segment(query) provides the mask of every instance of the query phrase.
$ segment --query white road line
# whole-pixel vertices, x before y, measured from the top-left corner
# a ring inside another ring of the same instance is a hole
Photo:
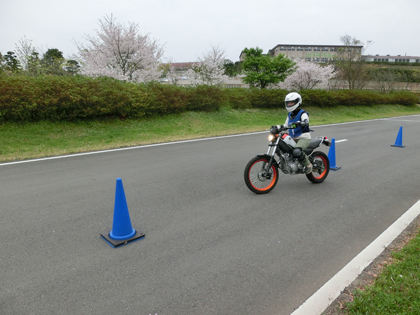
[[[401,120],[394,118],[396,119],[383,119],[386,120],[390,120],[400,122],[413,122],[417,123],[420,121],[412,120]]]
[[[350,124],[363,123],[368,123],[368,122],[384,120],[384,121],[389,120],[395,120],[400,118],[411,117],[415,117],[420,116],[420,114],[416,115],[413,115],[401,116],[384,118],[367,120],[357,121],[346,122],[333,124],[323,125],[311,126],[311,128],[324,127],[328,127],[333,126]],[[416,122],[418,121],[414,121],[410,120],[410,122]]]
[[[17,161],[11,162],[0,163],[0,166],[12,165],[17,164],[27,163],[41,161],[57,159],[95,154],[128,150],[135,149],[151,147],[167,145],[192,142],[199,141],[203,141],[207,140],[225,138],[243,136],[264,133],[268,131],[262,131],[260,132],[256,132],[240,134],[215,137],[204,138],[188,140],[154,144],[130,147],[114,149],[105,150],[65,155],[34,159]],[[324,127],[334,126],[338,125],[360,123],[369,122],[379,120],[388,120],[394,118],[400,118],[398,117],[389,117],[391,118],[378,119],[341,123],[325,125],[320,125],[311,127],[311,128]],[[420,115],[410,115],[406,116],[399,116],[402,117],[409,117],[420,116]]]
[[[90,155],[104,153],[122,151],[136,149],[169,145],[184,143],[203,141],[209,140],[236,137],[264,133],[268,131],[261,131],[263,132],[258,132],[239,134],[222,136],[203,138],[177,141],[145,145],[112,149],[97,151],[79,153],[59,156],[56,156],[41,158],[27,160],[23,160],[11,162],[0,163],[0,166],[19,164],[26,163],[41,161],[59,159],[80,156]]]
[[[356,279],[363,271],[366,267],[370,265],[397,236],[401,234],[404,230],[414,219],[420,215],[420,199],[395,222],[390,226],[378,237],[352,260],[332,278],[326,283],[290,315],[305,315],[309,314],[314,315],[320,314],[340,295],[342,291]]]
[[[265,133],[269,131],[260,131],[262,132],[257,132],[241,134],[230,135],[214,137],[186,140],[154,144],[129,147],[122,148],[88,152],[58,156],[56,156],[41,158],[25,160],[10,162],[0,163],[0,166],[12,165],[17,164],[27,163],[41,161],[58,159],[96,154],[111,152],[122,151],[134,149],[138,149],[152,147],[162,146],[183,143],[195,142],[216,139],[236,137],[256,134]],[[336,143],[346,141],[348,140],[346,139],[336,141]]]
[[[344,142],[349,140],[347,139],[344,139],[340,140],[336,140],[335,143]]]

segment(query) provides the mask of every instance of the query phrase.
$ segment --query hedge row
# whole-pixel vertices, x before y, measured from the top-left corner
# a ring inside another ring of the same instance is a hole
[[[89,119],[109,117],[131,118],[148,117],[188,111],[216,111],[223,106],[229,106],[235,109],[258,108],[277,108],[283,105],[283,100],[288,91],[284,90],[264,90],[239,88],[231,89],[224,89],[213,86],[183,87],[156,83],[138,84],[123,82],[109,78],[99,78],[95,79],[81,76],[69,77],[48,76],[34,77],[13,77],[0,77],[0,121],[24,121]],[[407,92],[399,92],[384,94],[368,91],[340,90],[335,91],[315,90],[301,91],[305,106],[328,107],[338,105],[359,105],[392,104],[410,105],[420,102],[417,95]]]
[[[419,104],[419,97],[413,93],[405,91],[397,91],[386,94],[378,92],[366,90],[334,90],[330,91],[322,90],[308,90],[304,91],[300,91],[305,104],[320,107],[330,107],[340,105],[346,106],[359,105],[385,105],[389,104],[408,105]]]

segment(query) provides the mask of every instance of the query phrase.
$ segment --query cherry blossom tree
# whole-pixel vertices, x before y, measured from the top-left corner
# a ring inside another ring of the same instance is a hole
[[[170,59],[167,63],[163,63],[160,65],[161,73],[161,78],[160,80],[164,82],[169,82],[174,85],[177,85],[179,80],[180,80],[179,74],[176,70],[176,69],[171,60]]]
[[[175,67],[171,66],[170,66],[167,73],[167,77],[170,82],[174,85],[177,85],[180,79],[179,75],[175,69]]]
[[[186,76],[189,77],[191,84],[196,85],[219,85],[229,77],[225,74],[224,63],[226,59],[226,52],[218,46],[214,46],[212,45],[210,49],[204,53],[202,57],[199,57],[197,62],[193,65],[192,69],[187,70]]]
[[[155,40],[150,38],[148,34],[144,35],[139,33],[138,24],[130,22],[125,26],[115,22],[115,18],[106,16],[104,21],[100,20],[100,30],[96,30],[96,37],[88,35],[86,37],[88,43],[85,45],[76,43],[79,51],[80,60],[82,67],[81,73],[92,77],[105,76],[112,77],[118,79],[139,82],[146,82],[156,80],[160,77],[159,66],[161,58],[163,54],[163,47]]]
[[[296,71],[287,77],[283,82],[278,85],[281,88],[289,90],[316,89],[314,88],[323,89],[328,89],[329,81],[334,75],[334,68],[332,65],[322,66],[318,64],[301,59],[294,60],[297,67]]]

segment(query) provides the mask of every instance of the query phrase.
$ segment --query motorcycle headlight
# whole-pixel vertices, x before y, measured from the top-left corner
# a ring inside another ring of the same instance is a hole
[[[273,142],[276,138],[276,135],[272,134],[268,135],[268,140],[269,142]]]

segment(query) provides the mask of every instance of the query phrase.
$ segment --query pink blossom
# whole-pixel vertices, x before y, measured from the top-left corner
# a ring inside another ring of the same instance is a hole
[[[100,21],[100,30],[96,31],[97,38],[88,34],[86,38],[88,42],[86,45],[78,44],[79,54],[82,67],[82,74],[94,77],[105,76],[112,77],[121,80],[125,80],[139,82],[145,82],[159,79],[160,73],[158,69],[160,63],[159,61],[163,54],[163,49],[156,40],[150,38],[148,34],[144,35],[139,34],[138,25],[134,23],[130,23],[126,26],[116,23],[114,18],[112,17],[106,17],[104,21]]]
[[[332,65],[322,66],[318,64],[301,59],[297,59],[293,61],[296,62],[297,70],[286,78],[285,81],[279,84],[278,87],[289,90],[316,89],[324,89],[328,88],[329,83],[330,79],[334,76],[334,68]]]

